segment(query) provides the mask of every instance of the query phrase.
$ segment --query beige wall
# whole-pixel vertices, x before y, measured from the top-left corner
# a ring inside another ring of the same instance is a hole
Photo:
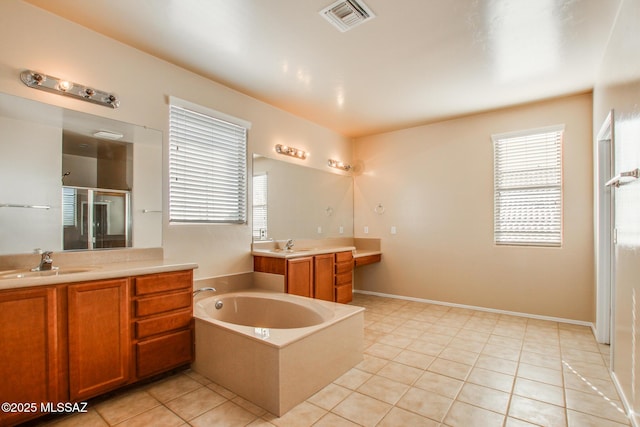
[[[355,237],[382,237],[383,262],[379,264],[358,269],[356,285],[363,290],[540,315],[586,321],[594,321],[594,289],[592,219],[592,151],[591,94],[585,94],[457,119],[359,139],[355,142],[354,159],[364,165],[363,171],[355,178]],[[558,124],[566,125],[563,152],[563,196],[564,234],[562,248],[496,246],[493,242],[493,155],[492,134],[543,127]],[[373,211],[379,202],[385,207],[381,216]],[[396,226],[397,234],[391,235],[391,226]],[[364,234],[364,226],[369,227],[369,234]]]
[[[259,101],[95,33],[17,0],[3,0],[0,4],[0,91],[15,95],[161,130],[164,134],[165,153],[167,148],[168,120],[167,96],[172,95],[252,122],[253,126],[249,134],[249,151],[271,156],[276,142],[308,150],[313,154],[305,163],[310,166],[326,170],[326,160],[331,157],[349,161],[351,152],[350,141],[335,133]],[[163,229],[163,246],[167,257],[178,260],[196,262],[201,266],[195,273],[198,278],[252,271],[252,260],[250,254],[251,232],[249,225],[185,226],[168,225],[166,214]],[[117,93],[121,100],[121,108],[114,110],[27,88],[19,79],[19,72],[26,68],[33,69]],[[167,209],[166,157],[165,159],[164,204]]]
[[[615,281],[613,300],[615,305],[612,335],[612,367],[615,378],[619,385],[626,405],[635,412],[635,425],[640,425],[640,383],[636,375],[640,370],[639,350],[636,343],[640,341],[640,307],[637,302],[640,296],[640,182],[635,182],[615,190],[615,225],[618,230],[618,242],[616,246]],[[615,174],[640,167],[640,59],[637,42],[640,38],[640,0],[624,0],[614,26],[594,91],[594,131],[598,129],[610,110],[614,109]]]

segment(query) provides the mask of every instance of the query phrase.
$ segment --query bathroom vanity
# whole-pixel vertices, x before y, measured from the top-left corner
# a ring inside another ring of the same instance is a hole
[[[83,269],[60,268],[60,274],[26,277],[12,277],[13,273],[5,273],[0,281],[0,334],[3,362],[0,366],[0,401],[31,405],[0,413],[0,425],[11,425],[43,415],[43,405],[65,402],[80,402],[118,388],[191,363],[194,355],[192,285],[194,264],[173,264],[161,260],[111,263]]]
[[[357,266],[380,262],[381,258],[381,253],[379,249],[379,239],[335,239],[310,241],[299,241],[299,248],[283,249],[278,242],[254,242],[253,252],[254,260],[254,272],[269,273],[284,276],[284,292],[296,295],[342,303],[347,303],[352,300],[353,290],[353,268]],[[358,249],[355,245],[359,241],[366,241],[369,245],[364,248]]]

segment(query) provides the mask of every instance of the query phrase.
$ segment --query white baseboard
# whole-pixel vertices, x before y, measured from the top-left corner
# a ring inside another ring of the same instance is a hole
[[[595,325],[591,322],[582,321],[570,319],[538,315],[526,313],[503,310],[495,309],[484,307],[461,304],[445,302],[433,300],[390,294],[355,289],[353,293],[358,293],[363,294],[398,299],[432,304],[452,307],[470,309],[479,311],[495,313],[542,320],[552,321],[569,324],[579,325],[589,327],[595,332]]]
[[[638,417],[634,416],[635,415],[624,393],[615,373],[611,372],[610,371],[610,375],[614,385],[620,397],[626,413],[632,427],[640,427],[640,425],[638,422]]]

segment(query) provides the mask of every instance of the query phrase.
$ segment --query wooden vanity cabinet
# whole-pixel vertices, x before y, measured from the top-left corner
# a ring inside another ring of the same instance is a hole
[[[129,366],[130,341],[129,326],[129,307],[128,302],[129,278],[116,279],[72,284],[67,286],[68,315],[69,400],[74,401],[85,400],[116,388],[127,383],[130,379]]]
[[[254,256],[254,271],[275,274],[284,275],[285,283],[285,292],[296,295],[343,303],[349,303],[352,299],[353,273],[354,263],[352,251],[343,252],[322,254],[313,256],[305,256],[286,259],[282,258],[259,256]]]
[[[334,296],[334,274],[335,258],[333,253],[318,255],[314,256],[314,298],[330,301],[335,301]]]
[[[286,262],[285,285],[285,291],[290,294],[313,298],[314,260],[313,256],[288,259]]]
[[[353,271],[354,265],[353,254],[351,251],[335,253],[335,301],[341,303],[347,303],[352,301],[353,295]]]
[[[132,296],[133,324],[133,363],[136,379],[142,379],[192,362],[194,358],[194,334],[192,284],[193,274],[192,270],[155,274],[135,277]]]
[[[66,400],[59,381],[61,351],[57,312],[58,295],[55,287],[41,287],[0,291],[0,354],[2,358],[0,365],[0,402],[24,403],[29,402],[37,403],[37,412],[0,412],[0,425],[13,425],[38,416],[40,408],[39,402],[56,402]]]

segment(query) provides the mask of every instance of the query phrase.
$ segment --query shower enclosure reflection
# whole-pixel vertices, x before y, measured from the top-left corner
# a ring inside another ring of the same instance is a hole
[[[96,249],[130,247],[131,243],[130,220],[130,191],[104,190],[64,186],[63,191],[63,250],[84,249]]]

